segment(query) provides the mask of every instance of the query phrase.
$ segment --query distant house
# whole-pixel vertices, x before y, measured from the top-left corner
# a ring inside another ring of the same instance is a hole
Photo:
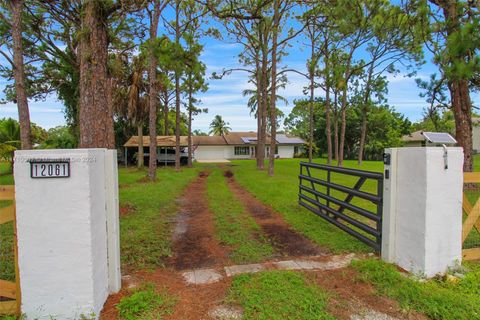
[[[480,118],[472,118],[473,129],[472,132],[473,144],[473,152],[476,153],[480,153]]]
[[[408,135],[404,135],[401,140],[403,141],[405,147],[418,147],[430,145],[427,141],[423,134],[423,130],[419,130],[412,133]],[[473,153],[480,153],[480,118],[472,118],[472,122],[473,126],[472,131],[472,137]]]
[[[426,146],[426,140],[422,133],[423,133],[423,130],[419,130],[411,133],[412,134],[404,135],[401,139],[405,147],[419,147]]]
[[[223,136],[192,136],[192,141],[194,157],[197,161],[209,161],[237,159],[246,159],[255,158],[257,147],[257,137],[256,132],[231,132]],[[293,158],[295,154],[300,153],[306,142],[299,138],[284,134],[277,134],[275,155],[279,158]],[[157,145],[159,150],[163,148],[171,148],[175,147],[175,136],[157,136]],[[124,145],[127,153],[130,148],[132,153],[135,153],[138,146],[138,136],[132,136]],[[188,141],[186,136],[180,136],[180,148],[185,149],[188,145]],[[269,156],[270,152],[270,137],[268,135],[265,148],[265,157]],[[150,140],[148,136],[143,136],[143,143],[147,153]]]

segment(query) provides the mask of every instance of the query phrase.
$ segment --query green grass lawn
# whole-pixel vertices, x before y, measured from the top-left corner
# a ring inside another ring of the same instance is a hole
[[[463,248],[466,249],[471,248],[480,247],[480,231],[475,228],[473,228],[471,232],[469,234],[463,245]],[[472,207],[480,197],[480,192],[477,190],[466,190],[465,192],[469,201],[471,203]],[[480,154],[474,156],[474,171],[480,171]],[[464,219],[466,219],[466,215],[464,215]]]
[[[14,243],[13,241],[14,237],[13,222],[10,222],[0,225],[0,279],[14,281],[15,277],[14,252]],[[0,185],[13,185],[13,178],[11,164],[10,162],[0,162]],[[0,208],[5,207],[11,204],[11,201],[0,201]]]
[[[131,295],[123,297],[116,307],[119,312],[120,318],[124,320],[136,320],[140,319],[145,320],[153,320],[162,319],[162,315],[170,314],[175,303],[175,298],[165,292],[158,292],[153,283],[146,283],[141,287],[133,290]]]
[[[123,168],[119,170],[120,195],[120,204],[123,208],[127,206],[133,209],[120,218],[122,262],[129,267],[137,269],[146,267],[150,268],[163,265],[166,257],[171,256],[171,236],[172,218],[177,212],[178,205],[174,200],[181,196],[183,190],[198,174],[197,169],[184,169],[179,172],[170,167],[157,169],[157,182],[143,182],[147,172],[134,169],[127,169]]]
[[[358,270],[362,280],[373,284],[379,295],[387,296],[398,301],[403,309],[414,310],[427,315],[432,319],[447,320],[480,319],[480,265],[472,263],[464,263],[472,270],[456,284],[437,279],[423,282],[408,278],[400,274],[395,266],[384,263],[378,260],[368,260],[352,264]],[[233,169],[235,173],[235,177],[240,183],[261,200],[280,212],[291,225],[320,245],[327,246],[335,252],[354,251],[367,251],[368,248],[352,237],[302,208],[297,205],[299,162],[298,158],[276,161],[276,171],[274,177],[269,177],[266,172],[257,172],[254,161],[235,161]],[[252,319],[264,311],[254,309],[255,301],[260,295],[268,295],[273,293],[258,293],[255,284],[253,289],[246,284],[244,288],[233,290],[238,293],[232,294],[241,305],[247,308],[253,308]],[[344,166],[379,172],[383,171],[383,164],[379,162],[366,162],[360,167],[353,161],[347,161]],[[475,169],[480,170],[480,156],[475,156]],[[376,185],[367,185],[363,190],[372,192]],[[344,180],[342,184],[351,186],[353,181]],[[294,297],[287,293],[285,298],[288,302]],[[478,197],[478,192],[473,192],[471,196],[473,200]],[[324,163],[324,159],[319,159],[318,163]],[[336,179],[346,179],[339,175]],[[247,277],[251,281],[258,281],[252,279]]]
[[[171,255],[171,241],[172,219],[179,209],[175,199],[180,198],[185,187],[197,177],[199,171],[207,169],[213,171],[207,182],[207,192],[210,207],[215,216],[215,227],[219,240],[234,248],[232,258],[237,263],[259,261],[270,255],[273,249],[262,238],[258,226],[245,212],[242,206],[230,191],[220,169],[214,166],[196,165],[194,169],[183,168],[179,173],[170,168],[158,168],[158,181],[151,183],[144,180],[146,172],[131,168],[119,170],[120,196],[120,205],[131,209],[120,218],[122,261],[127,269],[153,268],[164,264],[166,258]],[[472,270],[456,284],[437,279],[424,282],[419,282],[401,275],[394,266],[375,260],[354,262],[353,267],[359,271],[360,279],[374,285],[379,294],[398,300],[402,308],[424,313],[433,319],[446,320],[480,319],[480,266],[476,264],[465,264]],[[269,177],[266,171],[257,172],[254,161],[233,161],[232,166],[237,181],[262,201],[276,210],[299,232],[305,235],[318,244],[329,248],[334,252],[366,252],[371,250],[359,241],[298,205],[298,189],[299,159],[283,159],[276,162],[276,172],[274,177]],[[227,297],[227,302],[241,306],[245,312],[245,319],[333,319],[325,310],[329,293],[307,281],[302,273],[283,271],[273,271],[235,277]],[[137,310],[146,316],[153,309],[168,313],[174,300],[146,287],[130,299],[125,298],[122,307],[124,319]],[[12,260],[13,255],[7,256],[9,244],[4,241],[12,235],[8,224],[0,226],[0,278],[7,279],[12,276],[12,268],[4,260]],[[381,162],[366,162],[360,167],[353,161],[345,161],[346,167],[382,172],[383,166]],[[13,184],[12,174],[0,175],[0,184]],[[352,185],[355,181],[339,175],[335,179],[345,179],[342,183]],[[151,309],[149,302],[152,298],[163,302]],[[480,171],[480,156],[475,156],[475,168]],[[376,186],[368,183],[363,190],[372,192]],[[324,163],[324,159],[318,159],[318,163]]]
[[[262,261],[271,256],[274,250],[263,235],[261,229],[250,215],[246,213],[241,203],[235,197],[227,186],[227,182],[223,175],[223,171],[218,168],[213,168],[207,182],[207,190],[209,206],[214,215],[215,232],[219,240],[224,244],[232,248],[230,255],[230,259],[235,263],[240,264],[250,263]]]
[[[283,159],[275,161],[275,173],[274,177],[269,177],[266,171],[258,171],[254,160],[243,160],[233,161],[233,170],[237,181],[259,199],[281,213],[287,222],[293,226],[297,231],[305,235],[319,245],[327,247],[336,253],[349,252],[369,252],[370,248],[351,236],[302,207],[298,206],[298,178],[301,159]],[[379,162],[364,162],[360,169],[379,172],[383,171],[383,164]],[[336,183],[353,186],[357,179],[343,175],[334,175],[332,177]],[[374,192],[376,185],[368,183],[360,190]],[[345,161],[345,167],[359,168],[356,161]],[[316,159],[315,162],[325,163],[325,159]],[[364,205],[363,201],[355,200],[357,205]],[[335,192],[331,194],[342,197],[342,194]]]
[[[11,163],[9,162],[0,162],[0,185],[10,185],[14,184],[13,179]]]
[[[478,230],[474,227],[468,235],[463,244],[463,248],[466,249],[480,247],[480,231]],[[466,190],[465,193],[471,205],[474,206],[474,205],[479,198],[480,196],[480,192],[477,190]],[[464,220],[468,217],[465,213],[463,216]]]
[[[4,224],[0,225],[0,279],[4,280],[13,281],[15,280],[14,250],[14,235],[13,222],[9,222]],[[2,204],[7,201],[0,201],[0,207],[2,207]]]
[[[244,311],[244,319],[267,320],[300,319],[305,320],[336,319],[325,311],[328,299],[328,293],[317,286],[308,283],[303,274],[289,271],[269,271],[256,274],[246,274],[235,277],[231,286],[227,301],[233,304],[240,305]]]
[[[12,172],[12,167],[10,162],[0,162],[0,176],[3,175],[11,174]]]
[[[480,265],[476,264],[465,264],[472,270],[466,276],[457,283],[448,282],[441,279],[435,279],[423,282],[414,279],[408,278],[400,274],[394,265],[390,265],[378,260],[366,260],[353,262],[353,267],[357,269],[360,275],[359,280],[374,284],[378,294],[392,298],[398,301],[401,307],[406,310],[414,310],[422,313],[435,320],[465,320],[480,319]]]

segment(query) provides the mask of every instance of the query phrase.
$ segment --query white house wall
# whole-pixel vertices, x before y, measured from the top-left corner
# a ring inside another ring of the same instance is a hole
[[[225,159],[224,151],[225,147],[226,146],[198,146],[195,151],[194,154],[196,160],[208,160]]]
[[[249,159],[253,158],[252,151],[250,148],[250,154],[246,155],[235,155],[235,146],[230,145],[228,146],[198,146],[195,151],[194,154],[196,160],[207,160],[230,159]],[[278,156],[281,158],[293,158],[294,154],[294,146],[278,146]],[[267,147],[264,155],[267,156]]]
[[[473,128],[472,132],[473,144],[473,148],[474,152],[479,153],[480,153],[480,125],[474,125]]]
[[[235,155],[235,146],[224,146],[224,155],[225,159],[249,159],[253,158],[251,147],[252,146],[248,146],[250,149],[250,151],[248,155]],[[243,146],[241,147],[245,147],[247,146]]]
[[[293,158],[294,156],[294,146],[278,146],[278,156],[281,158]]]

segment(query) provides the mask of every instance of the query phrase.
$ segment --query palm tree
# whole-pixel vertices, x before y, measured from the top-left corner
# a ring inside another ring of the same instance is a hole
[[[149,110],[147,90],[147,84],[144,76],[146,72],[145,62],[142,56],[134,56],[130,64],[128,61],[123,61],[122,70],[118,73],[125,73],[120,75],[121,81],[117,82],[117,86],[115,94],[114,103],[116,107],[116,112],[127,120],[133,126],[137,127],[138,142],[137,165],[140,169],[144,165],[143,143],[143,130],[144,124],[147,120],[149,115]]]
[[[220,115],[216,115],[210,124],[210,130],[209,134],[212,134],[218,136],[222,136],[226,134],[228,134],[231,129],[228,125],[229,125],[229,123],[224,121]]]
[[[248,98],[247,106],[250,110],[250,115],[254,114],[254,117],[257,118],[257,107],[258,103],[257,99],[258,97],[257,90],[255,89],[245,89],[241,94],[245,97],[250,96],[249,100]],[[285,97],[278,95],[276,95],[276,100],[285,103],[285,105],[288,105],[288,101]],[[270,94],[267,99],[267,112],[269,112],[270,98]],[[277,113],[279,109],[277,107]]]

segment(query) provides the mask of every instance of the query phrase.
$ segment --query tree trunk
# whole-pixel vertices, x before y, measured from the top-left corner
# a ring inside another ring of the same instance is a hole
[[[175,170],[178,171],[180,170],[180,74],[179,70],[175,70],[175,107],[176,111],[175,126],[175,137],[176,135],[175,144],[176,148],[175,153]],[[175,42],[178,46],[180,43],[180,21],[179,17],[180,11],[179,0],[176,0],[175,14],[176,18],[175,23]]]
[[[176,108],[175,121],[175,149],[176,147],[175,154],[175,170],[179,171],[180,169],[180,89],[179,80],[180,82],[179,76],[177,70],[175,73],[175,104]]]
[[[112,146],[114,146],[111,148],[116,148],[115,143],[114,121],[113,117],[114,103],[114,97],[113,99],[115,87],[116,86],[115,79],[110,76],[108,76],[107,83],[107,106],[108,110],[112,116],[108,117],[107,122],[108,120],[107,126],[108,128],[112,128],[113,129],[107,131],[107,138],[109,142],[107,143]]]
[[[144,154],[143,135],[143,125],[142,123],[138,123],[137,126],[137,133],[138,139],[137,144],[138,142],[137,162],[137,166],[139,169],[144,167]]]
[[[334,156],[335,154],[335,161],[337,161],[338,163],[339,157],[339,145],[338,126],[338,93],[337,89],[335,89],[334,100],[335,109],[334,112],[334,139],[335,151]]]
[[[345,141],[346,127],[346,120],[347,98],[347,84],[345,84],[343,91],[341,111],[341,127],[340,136],[339,151],[338,166],[342,167],[343,166],[344,154]]]
[[[351,62],[353,54],[352,50],[346,64],[346,69],[344,74],[345,76],[344,81],[345,81],[342,93],[341,114],[341,129],[340,136],[339,153],[338,166],[342,167],[344,158],[345,139],[346,129],[346,114],[348,95],[347,96],[348,90],[348,83],[351,75],[350,70]]]
[[[469,172],[473,171],[472,140],[472,104],[470,99],[468,83],[467,79],[462,79],[458,80],[454,80],[449,83],[449,88],[451,96],[452,106],[454,113],[456,133],[456,139],[459,146],[463,147],[464,151],[464,163],[463,168],[464,172]]]
[[[366,139],[367,125],[367,106],[363,106],[362,111],[362,115],[361,132],[359,145],[358,158],[358,165],[362,165],[364,150],[365,143]]]
[[[310,63],[311,63],[309,75],[310,79],[310,93],[309,116],[309,162],[312,162],[313,156],[313,141],[314,141],[313,137],[314,129],[313,130],[314,124],[314,78],[315,76],[313,63],[315,56],[315,51],[314,40],[312,37],[311,50],[311,59]]]
[[[188,95],[189,93],[189,98],[188,96],[189,101],[188,120],[188,166],[189,168],[193,167],[192,158],[192,124],[193,104],[193,98],[192,93],[193,89],[191,88],[192,78],[190,73],[189,76],[189,81],[190,85]]]
[[[262,74],[263,72],[262,81],[263,81],[262,88],[262,101],[263,99],[262,105],[263,109],[262,114],[262,133],[261,131],[262,139],[262,143],[263,147],[262,148],[263,152],[262,161],[262,169],[264,169],[264,161],[266,157],[267,134],[268,116],[268,89],[269,85],[268,70],[268,60],[269,62],[268,55],[268,33],[265,29],[263,46],[263,56],[262,69],[263,67]]]
[[[327,164],[331,165],[332,161],[332,148],[331,125],[331,104],[330,91],[331,89],[329,61],[329,51],[328,38],[324,45],[326,49],[324,54],[325,72],[325,112],[326,128],[327,150]]]
[[[263,109],[262,105],[263,105],[262,73],[260,57],[257,51],[256,56],[256,68],[257,98],[257,134],[256,157],[256,165],[258,170],[262,170],[264,163],[264,146],[260,148],[261,142],[263,123]]]
[[[150,48],[149,55],[149,69],[148,73],[149,83],[149,134],[150,138],[149,155],[149,170],[148,175],[151,181],[156,180],[157,158],[157,112],[158,100],[157,77],[157,59],[155,56],[153,48]],[[154,1],[154,6],[152,16],[150,20],[150,40],[153,40],[157,38],[157,32],[160,14],[160,1]]]
[[[262,30],[263,32],[261,40],[262,53],[261,68],[261,103],[259,103],[258,107],[261,111],[261,122],[260,135],[257,139],[257,145],[259,160],[259,165],[258,169],[263,170],[264,168],[266,138],[267,107],[268,101],[268,39],[266,35],[266,30]]]
[[[342,167],[343,166],[344,154],[345,143],[346,125],[346,108],[342,108],[341,111],[341,121],[340,134],[339,151],[338,166]]]
[[[165,86],[164,91],[164,97],[165,101],[163,113],[164,113],[164,135],[167,136],[169,135],[169,109],[168,102],[169,104],[168,97],[168,90]]]
[[[472,151],[473,147],[472,134],[472,103],[470,97],[469,86],[469,82],[467,79],[457,78],[449,79],[448,85],[451,97],[452,108],[454,113],[455,122],[456,138],[459,146],[463,147],[464,151],[464,159],[463,168],[465,172],[469,172],[473,171],[473,160]],[[459,1],[445,1],[442,3],[436,4],[442,7],[447,27],[447,35],[449,36],[459,32],[461,18],[458,13],[458,9]],[[451,60],[457,59],[465,61],[465,56],[456,56],[451,58]],[[455,61],[450,61],[451,65]]]
[[[367,121],[368,109],[370,101],[370,91],[373,72],[373,68],[374,64],[372,64],[369,69],[368,76],[366,84],[364,100],[362,111],[362,116],[361,133],[359,147],[358,160],[358,164],[361,165],[363,160],[364,148],[366,140],[367,128]]]
[[[103,1],[97,0],[86,1],[81,16],[81,33],[79,42],[80,64],[80,81],[79,85],[80,93],[80,110],[79,114],[80,128],[80,148],[107,148],[111,149],[115,147],[114,142],[110,140],[113,135],[113,112],[108,108],[107,89],[107,62],[108,54],[107,49],[108,45],[107,30],[108,21],[104,14]]]
[[[25,87],[25,79],[23,55],[22,34],[22,15],[24,0],[12,0],[11,3],[12,25],[13,55],[13,66],[12,66],[15,83],[15,87],[17,103],[19,118],[21,149],[32,149],[31,136],[30,119],[28,103]]]
[[[276,146],[276,89],[277,67],[277,45],[279,22],[279,0],[274,0],[273,4],[274,10],[273,25],[272,46],[271,51],[271,87],[270,110],[270,117],[271,131],[270,144],[269,165],[268,174],[273,177],[274,173],[275,152]]]
[[[332,161],[332,148],[331,129],[330,108],[330,89],[328,81],[327,82],[326,88],[325,107],[326,129],[327,147],[327,164],[331,165]]]

